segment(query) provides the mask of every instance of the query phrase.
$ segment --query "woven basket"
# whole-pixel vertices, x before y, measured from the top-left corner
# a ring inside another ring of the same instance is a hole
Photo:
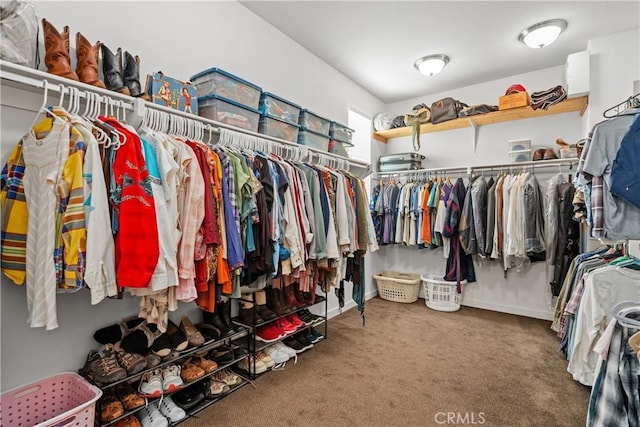
[[[417,301],[420,287],[420,274],[398,272],[394,271],[384,271],[373,276],[376,281],[379,296],[383,299],[395,302],[410,303]]]

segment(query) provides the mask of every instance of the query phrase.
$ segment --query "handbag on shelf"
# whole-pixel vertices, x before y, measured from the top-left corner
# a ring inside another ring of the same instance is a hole
[[[458,117],[467,117],[475,115],[484,114],[491,112],[498,111],[498,106],[485,104],[478,104],[466,107],[465,107],[458,113]]]
[[[428,123],[431,119],[431,111],[429,107],[425,104],[421,103],[413,107],[412,112],[404,116],[404,121],[405,125],[413,127],[412,140],[414,151],[418,151],[420,148],[420,142],[419,138],[420,132],[420,124]]]
[[[469,106],[451,97],[447,97],[434,102],[431,107],[431,120],[432,124],[436,124],[455,119],[459,117],[459,113],[464,108]]]

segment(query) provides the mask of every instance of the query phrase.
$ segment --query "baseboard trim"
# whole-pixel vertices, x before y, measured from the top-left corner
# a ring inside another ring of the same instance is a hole
[[[553,320],[553,312],[549,311],[525,308],[523,307],[506,305],[493,303],[493,302],[475,300],[468,301],[463,299],[462,304],[464,306],[483,309],[528,317],[545,320]]]
[[[330,319],[343,313],[357,306],[357,305],[352,299],[345,303],[345,304],[341,310],[339,306],[328,311],[327,315],[328,319]],[[369,300],[373,298],[378,295],[377,289],[375,289],[365,294],[365,301]]]

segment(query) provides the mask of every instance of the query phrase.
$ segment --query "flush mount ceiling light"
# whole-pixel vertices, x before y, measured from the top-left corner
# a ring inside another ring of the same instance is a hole
[[[567,21],[560,19],[554,19],[537,23],[521,31],[517,39],[531,48],[542,48],[552,43],[557,39],[561,32],[565,30],[567,26]]]
[[[421,58],[416,61],[414,65],[421,73],[425,75],[432,76],[439,73],[445,66],[449,62],[450,58],[446,55],[442,54],[437,54],[433,55],[429,55]]]

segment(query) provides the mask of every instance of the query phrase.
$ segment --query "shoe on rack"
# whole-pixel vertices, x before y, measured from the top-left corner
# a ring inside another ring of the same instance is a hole
[[[271,368],[275,365],[275,361],[267,354],[263,351],[259,351],[257,352],[256,353],[256,359],[264,364],[268,370],[269,369]]]
[[[282,291],[284,293],[285,303],[291,306],[295,309],[301,308],[306,306],[306,303],[300,301],[296,299],[293,285],[288,285],[290,286],[285,286]]]
[[[243,294],[240,300],[240,304],[239,315],[240,319],[245,323],[251,325],[255,325],[260,324],[265,322],[265,321],[258,312],[252,300],[251,294]]]
[[[293,336],[293,338],[299,342],[302,345],[303,349],[302,351],[305,351],[313,347],[313,344],[307,336],[303,333],[300,333]]]
[[[546,148],[544,152],[544,160],[549,160],[556,159],[558,158],[555,152],[552,148]]]
[[[113,424],[114,427],[141,427],[141,425],[138,419],[132,414],[120,420]]]
[[[286,335],[285,331],[274,324],[270,324],[256,329],[255,333],[256,339],[265,342],[273,342],[278,340]]]
[[[218,329],[220,333],[220,337],[223,338],[228,337],[234,334],[234,331],[226,326],[220,318],[218,310],[212,313],[213,312],[202,311],[203,317],[203,323],[211,325]]]
[[[274,361],[274,365],[277,364],[281,364],[286,362],[291,358],[288,354],[280,350],[274,345],[264,348],[264,352]]]
[[[251,374],[255,373],[256,374],[260,374],[267,371],[267,368],[265,364],[256,358],[250,355],[238,362],[238,368],[246,372]]]
[[[297,354],[297,352],[292,348],[286,345],[282,342],[277,342],[270,347],[273,348],[278,351],[285,354],[290,358],[295,358]]]
[[[172,396],[172,400],[178,405],[185,410],[187,410],[193,407],[202,401],[205,397],[203,390],[203,382],[198,382],[179,391]]]
[[[300,307],[303,307],[307,305],[307,301],[304,298],[303,292],[300,289],[300,284],[296,282],[296,283],[293,284],[293,288],[294,296]]]
[[[163,386],[162,382],[163,378],[161,369],[155,369],[144,373],[140,381],[138,388],[138,394],[143,397],[147,397],[151,398],[160,397],[163,392]]]
[[[218,315],[220,319],[226,327],[232,331],[231,333],[232,335],[240,331],[240,327],[232,322],[231,317],[231,300],[221,301],[216,304]]]
[[[72,71],[69,50],[69,27],[65,26],[62,32],[58,32],[56,28],[50,23],[46,19],[42,19],[43,30],[44,34],[45,54],[44,61],[47,67],[49,73],[73,80],[78,81],[79,79],[76,73]]]
[[[133,317],[131,318],[123,319],[120,323],[120,327],[123,333],[122,339],[120,342],[120,347],[130,353],[146,354],[148,350],[153,344],[156,337],[154,333],[150,328],[145,319],[140,317]]]
[[[146,358],[139,354],[130,353],[123,350],[115,350],[115,356],[118,363],[122,368],[124,368],[129,376],[134,375],[140,372],[146,368],[147,364]]]
[[[113,390],[109,389],[104,392],[104,393],[100,400],[100,418],[103,424],[114,420],[124,414],[124,408],[122,402],[119,401],[115,394]]]
[[[298,354],[304,352],[306,349],[298,340],[293,337],[289,337],[284,340],[283,339],[283,344],[292,349]]]
[[[287,334],[293,333],[297,331],[298,328],[288,321],[286,317],[282,317],[275,322],[276,326],[282,329]]]
[[[179,389],[183,387],[184,383],[181,377],[181,370],[180,366],[176,365],[169,365],[164,367],[162,371],[162,388],[164,393],[172,392]]]
[[[196,356],[195,356],[191,358],[191,362],[201,368],[205,373],[206,374],[210,373],[216,370],[218,367],[217,363],[204,357]]]
[[[227,385],[231,387],[240,384],[242,380],[241,380],[239,376],[231,372],[227,369],[223,369],[213,374],[211,377],[217,381],[222,382]]]
[[[210,399],[215,398],[229,391],[230,390],[229,386],[222,382],[216,380],[212,378],[208,378],[210,379],[205,380],[205,397]]]
[[[161,363],[161,357],[153,353],[149,353],[146,357],[146,369],[150,369],[155,367]]]
[[[182,379],[185,383],[190,383],[197,380],[201,378],[205,375],[205,371],[201,368],[195,364],[191,362],[191,359],[186,359],[188,360],[183,361],[180,375]]]
[[[119,365],[115,356],[112,344],[106,344],[97,351],[92,349],[88,354],[84,367],[80,370],[80,374],[86,377],[97,384],[104,385],[112,383],[123,379],[127,377],[127,372]]]
[[[208,354],[208,357],[215,361],[220,365],[224,365],[233,362],[235,359],[234,355],[234,351],[230,348],[226,346],[221,346],[211,350]]]
[[[129,89],[125,86],[123,78],[122,51],[118,48],[115,55],[106,45],[101,44],[103,73],[104,82],[107,89],[126,95],[130,95]]]
[[[100,47],[100,43],[99,41],[92,45],[79,31],[76,35],[76,48],[77,60],[76,73],[80,81],[104,89],[105,85],[99,78],[98,63]]]
[[[167,326],[167,334],[170,340],[172,348],[177,351],[184,351],[188,347],[189,343],[187,336],[176,324],[169,320]]]
[[[130,411],[139,408],[145,404],[145,399],[141,396],[137,394],[128,382],[124,382],[117,385],[115,391],[118,398],[122,403],[126,411]]]
[[[175,423],[184,419],[187,415],[185,411],[173,402],[172,398],[168,396],[162,399],[158,405],[160,411],[171,423]]]
[[[142,427],[169,427],[169,420],[165,417],[162,414],[155,403],[147,406],[142,409],[136,413],[136,415],[140,421]]]
[[[125,51],[124,54],[124,63],[122,75],[124,84],[128,89],[132,97],[140,97],[146,100],[150,100],[149,95],[143,92],[140,82],[140,58],[136,55],[134,56]]]
[[[215,326],[204,323],[199,323],[194,326],[203,336],[206,342],[211,342],[220,339],[221,335],[220,330],[215,327]]]
[[[230,343],[229,346],[233,352],[234,356],[235,359],[239,359],[249,354],[246,348],[242,346],[238,345],[234,343]]]
[[[320,341],[326,337],[314,328],[311,328],[310,334],[312,338],[312,343],[314,344]]]
[[[305,322],[302,321],[296,313],[293,313],[286,317],[287,321],[289,321],[294,327],[299,328],[303,326],[305,326]]]
[[[261,290],[253,293],[253,303],[255,304],[256,310],[261,317],[266,321],[275,320],[277,317],[276,313],[269,309],[267,305],[267,298],[265,290]]]
[[[203,336],[195,327],[187,316],[183,316],[180,325],[180,329],[183,331],[187,338],[189,345],[193,347],[198,347],[204,344],[205,340]]]

